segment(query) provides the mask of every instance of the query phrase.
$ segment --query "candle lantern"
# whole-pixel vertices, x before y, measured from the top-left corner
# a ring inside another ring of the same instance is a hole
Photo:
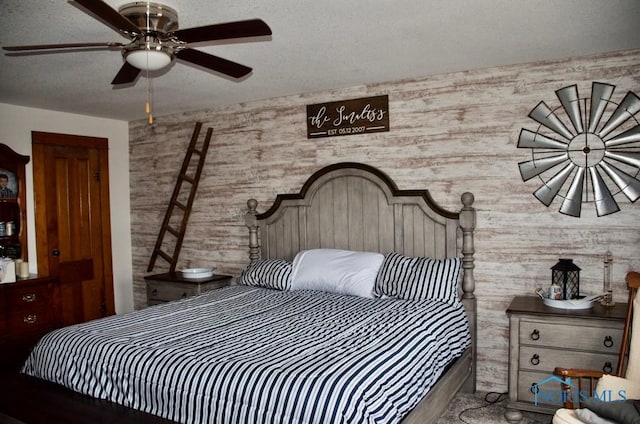
[[[575,299],[579,298],[579,276],[580,268],[574,264],[572,259],[559,259],[558,263],[552,267],[552,284],[556,284],[562,288],[563,299]]]

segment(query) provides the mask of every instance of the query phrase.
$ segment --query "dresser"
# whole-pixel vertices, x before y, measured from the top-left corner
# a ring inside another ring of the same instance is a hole
[[[32,347],[43,335],[57,327],[55,312],[55,278],[39,278],[34,276],[30,278],[20,279],[14,283],[0,284],[0,313],[1,317],[0,330],[0,364],[5,365],[15,365],[24,359]]]
[[[169,272],[167,273],[145,276],[147,292],[147,304],[150,306],[175,300],[182,299],[208,291],[231,285],[232,275],[215,274],[210,277],[195,279],[184,278],[180,272]]]
[[[561,406],[560,397],[552,395],[560,388],[560,383],[552,378],[554,367],[595,369],[607,372],[615,372],[623,329],[627,303],[617,304],[611,308],[605,308],[597,303],[590,309],[572,310],[553,308],[545,305],[539,297],[531,296],[519,296],[514,298],[506,312],[509,318],[509,400],[504,417],[511,423],[521,422],[522,416],[520,410],[552,414]]]

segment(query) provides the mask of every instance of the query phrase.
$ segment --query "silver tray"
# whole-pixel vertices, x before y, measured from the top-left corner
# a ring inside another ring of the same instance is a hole
[[[589,309],[593,307],[595,301],[600,299],[602,295],[598,294],[599,295],[587,296],[581,299],[569,300],[557,300],[546,298],[543,299],[543,303],[548,306],[555,308],[568,309],[576,310]]]

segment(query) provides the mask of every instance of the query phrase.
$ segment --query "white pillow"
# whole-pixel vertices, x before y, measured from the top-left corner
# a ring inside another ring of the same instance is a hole
[[[611,392],[611,401],[631,399],[640,399],[640,383],[624,378],[619,377],[612,375],[604,374],[598,381],[596,388],[596,392],[601,396],[605,393]]]
[[[335,249],[314,249],[299,252],[294,258],[292,275],[291,290],[314,290],[372,298],[377,272],[384,258],[383,254],[372,252],[363,252]]]

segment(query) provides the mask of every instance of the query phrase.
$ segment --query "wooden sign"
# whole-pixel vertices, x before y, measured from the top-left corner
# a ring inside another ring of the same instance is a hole
[[[309,105],[307,105],[307,138],[315,138],[389,131],[388,95]]]

